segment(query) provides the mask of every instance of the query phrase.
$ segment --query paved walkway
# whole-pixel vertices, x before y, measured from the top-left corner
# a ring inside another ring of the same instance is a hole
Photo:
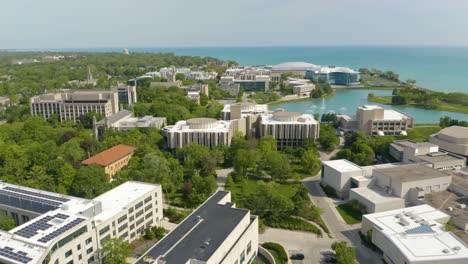
[[[226,168],[228,169],[224,169],[216,170],[217,178],[218,190],[224,190],[225,185],[226,183],[227,177],[233,170],[233,168]]]
[[[361,226],[360,224],[352,225],[347,225],[337,211],[335,207],[340,201],[336,201],[327,197],[319,185],[320,178],[316,176],[316,177],[307,178],[302,181],[303,184],[309,192],[312,202],[319,207],[323,209],[323,213],[322,216],[329,229],[336,241],[346,241],[356,247],[356,256],[358,261],[363,264],[371,263],[379,264],[383,263],[379,255],[363,245],[360,238],[359,233]]]

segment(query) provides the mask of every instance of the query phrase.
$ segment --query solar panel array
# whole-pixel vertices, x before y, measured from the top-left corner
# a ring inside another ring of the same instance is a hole
[[[28,263],[33,260],[31,259],[33,258],[27,257],[27,253],[22,251],[14,252],[13,253],[13,248],[7,247],[3,247],[5,248],[0,248],[0,256],[2,256],[15,261],[22,263]]]
[[[52,226],[52,225],[48,223],[50,221],[56,218],[62,219],[63,220],[69,217],[69,216],[60,213],[52,216],[47,216],[40,219],[15,232],[15,234],[26,238],[30,238],[36,235],[37,235],[39,230],[46,230]]]
[[[61,202],[65,203],[66,202],[70,201],[70,200],[66,198],[49,195],[31,191],[21,189],[8,186],[2,189],[24,194],[38,197]]]
[[[69,230],[85,220],[86,219],[78,218],[61,227],[47,235],[43,237],[38,240],[39,242],[46,243],[63,233]]]

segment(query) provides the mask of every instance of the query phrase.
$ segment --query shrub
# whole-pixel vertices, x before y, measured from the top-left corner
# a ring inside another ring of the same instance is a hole
[[[275,228],[280,228],[292,230],[296,230],[312,232],[318,235],[318,236],[322,236],[322,231],[314,225],[304,220],[288,216],[289,217],[271,218],[266,218],[265,221],[265,225]]]
[[[277,261],[278,264],[287,263],[288,261],[288,256],[283,246],[279,244],[271,242],[267,242],[262,244],[263,247],[271,252]]]
[[[321,183],[320,184],[320,185],[322,189],[328,197],[337,199],[339,198],[337,194],[335,189],[329,186],[325,185]]]

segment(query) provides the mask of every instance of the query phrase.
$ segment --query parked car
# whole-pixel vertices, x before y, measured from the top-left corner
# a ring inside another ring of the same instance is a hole
[[[300,253],[295,254],[291,255],[290,259],[293,260],[303,260],[304,258],[304,254]]]

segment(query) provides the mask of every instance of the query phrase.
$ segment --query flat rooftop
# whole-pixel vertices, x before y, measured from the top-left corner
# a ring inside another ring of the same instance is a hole
[[[451,127],[447,127],[441,130],[440,130],[438,134],[442,134],[456,138],[468,138],[468,129],[467,127],[455,126],[449,126]]]
[[[391,109],[385,109],[384,112],[384,120],[401,120],[409,118],[410,117],[398,111]]]
[[[388,168],[379,168],[372,170],[376,173],[382,174],[388,177],[392,177],[393,180],[398,180],[401,182],[409,182],[423,180],[438,178],[445,177],[451,177],[450,175],[434,169],[428,167],[423,164],[410,164],[395,166]]]
[[[203,262],[208,261],[214,253],[225,240],[232,231],[238,226],[240,221],[249,215],[249,211],[241,209],[233,208],[233,204],[229,202],[224,204],[219,203],[225,199],[229,192],[219,191],[213,195],[173,230],[137,260],[136,264],[144,264],[144,257],[150,257],[155,260],[159,258],[167,264],[177,264],[186,263],[191,259],[195,259]],[[251,216],[250,221],[252,222],[255,216]]]
[[[424,161],[432,163],[443,162],[455,161],[460,160],[465,160],[464,158],[459,156],[453,155],[449,153],[445,152],[435,152],[437,153],[432,153],[425,155],[418,156],[418,158]]]
[[[373,214],[369,214],[362,216],[374,224],[405,256],[410,261],[423,261],[452,260],[459,259],[468,260],[468,248],[466,244],[450,232],[444,231],[442,224],[436,221],[448,217],[448,215],[428,205],[417,206],[382,212]]]
[[[158,185],[148,183],[129,181],[124,183],[107,192],[95,198],[94,201],[97,201],[101,202],[102,208],[102,212],[93,218],[98,222],[100,221],[104,222],[115,215],[128,209],[127,206],[131,203],[143,196],[153,191],[157,187],[161,187]]]
[[[339,159],[341,160],[336,160],[322,161],[322,164],[324,164],[340,172],[344,172],[359,171],[363,169],[359,166],[345,159]]]
[[[369,187],[356,188],[352,188],[350,191],[354,192],[358,194],[370,202],[374,204],[380,204],[389,202],[400,201],[404,204],[404,199],[388,194],[381,188],[380,188],[373,186],[367,186]]]

